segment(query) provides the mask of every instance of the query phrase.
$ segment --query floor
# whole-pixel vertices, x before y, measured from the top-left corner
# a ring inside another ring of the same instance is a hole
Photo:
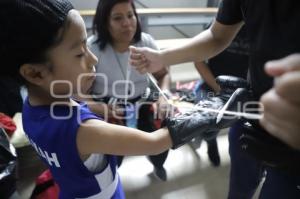
[[[152,166],[145,156],[126,157],[119,171],[126,194],[127,199],[213,199],[226,198],[228,187],[229,165],[228,147],[227,134],[223,132],[218,137],[218,141],[221,159],[221,167],[212,167],[208,159],[206,151],[206,142],[202,143],[200,148],[194,151],[190,145],[185,145],[176,150],[171,150],[164,165],[167,171],[168,179],[166,182],[161,181],[152,174]],[[34,187],[34,179],[40,174],[44,167],[36,156],[33,155],[29,147],[23,149],[18,153],[21,153],[20,159],[18,189],[19,195],[24,199],[28,199]]]
[[[163,182],[157,179],[152,173],[153,167],[144,156],[140,157],[127,157],[119,170],[126,193],[127,199],[211,199],[226,198],[228,187],[229,165],[227,134],[218,137],[218,141],[221,158],[221,166],[216,168],[211,166],[206,151],[206,144],[204,141],[200,148],[194,151],[190,145],[185,145],[176,150],[171,150],[165,163],[165,167],[168,175],[168,182]]]

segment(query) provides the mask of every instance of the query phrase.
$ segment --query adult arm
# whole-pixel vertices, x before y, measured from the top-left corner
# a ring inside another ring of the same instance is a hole
[[[243,24],[243,22],[239,22],[232,25],[225,25],[218,22],[219,21],[215,21],[210,28],[202,32],[181,46],[167,49],[161,51],[157,51],[147,48],[139,48],[131,47],[131,52],[130,61],[131,65],[135,67],[139,71],[143,73],[148,72],[156,72],[167,66],[184,62],[193,61],[202,61],[214,56],[226,48],[231,42]]]

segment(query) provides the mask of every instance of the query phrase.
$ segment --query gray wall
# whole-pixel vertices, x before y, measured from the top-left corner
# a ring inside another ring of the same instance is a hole
[[[163,8],[164,7],[206,7],[207,3],[207,0],[135,0],[137,7],[142,7],[142,5],[138,3],[140,2],[148,7],[156,8],[159,7]],[[76,9],[95,9],[95,8],[97,4],[98,0],[69,0],[72,2]]]
[[[207,0],[136,0],[136,5],[139,6],[139,2],[142,4],[148,6],[146,7],[159,8],[176,7],[206,7],[206,4]]]
[[[146,32],[150,33],[155,39],[164,39],[177,38],[192,37],[194,36],[203,30],[203,27],[199,25],[191,25],[187,26],[185,25],[183,26],[176,26],[175,28],[170,26],[149,27]],[[183,7],[206,7],[207,3],[207,0],[135,0],[135,3],[138,8],[148,7],[151,8],[161,8],[165,7],[166,8],[170,7],[171,8],[178,7],[182,8]],[[95,9],[97,4],[98,0],[69,0],[72,2],[76,9],[80,10],[89,9]],[[175,30],[176,27],[179,31]],[[179,33],[183,32],[184,34]]]
[[[68,0],[73,3],[74,7],[79,10],[90,9],[95,9],[97,4],[98,0]]]

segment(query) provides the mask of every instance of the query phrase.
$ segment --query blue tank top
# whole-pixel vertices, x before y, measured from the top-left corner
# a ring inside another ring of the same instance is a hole
[[[117,165],[115,156],[105,155],[106,164],[101,171],[95,172],[91,172],[84,164],[79,155],[77,150],[76,139],[78,129],[81,123],[89,119],[100,119],[88,109],[86,104],[80,102],[79,106],[68,106],[62,105],[58,106],[31,106],[27,99],[23,107],[23,113],[22,117],[24,130],[31,144],[36,150],[43,162],[47,164],[56,182],[60,188],[60,192],[59,199],[66,199],[83,198],[94,199],[124,199],[125,197],[116,169]]]

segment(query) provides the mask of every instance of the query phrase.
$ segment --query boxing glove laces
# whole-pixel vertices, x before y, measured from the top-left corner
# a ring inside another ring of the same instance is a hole
[[[195,137],[207,136],[207,133],[229,127],[241,117],[235,116],[229,116],[225,114],[223,116],[217,124],[217,119],[218,113],[222,108],[228,101],[230,98],[230,101],[227,105],[227,110],[234,111],[238,110],[238,107],[249,99],[250,93],[248,90],[248,85],[245,79],[229,76],[219,76],[216,80],[221,87],[221,91],[219,95],[201,101],[197,104],[191,109],[183,113],[179,113],[173,117],[166,118],[163,123],[168,129],[173,143],[173,148],[176,148],[188,142]]]

